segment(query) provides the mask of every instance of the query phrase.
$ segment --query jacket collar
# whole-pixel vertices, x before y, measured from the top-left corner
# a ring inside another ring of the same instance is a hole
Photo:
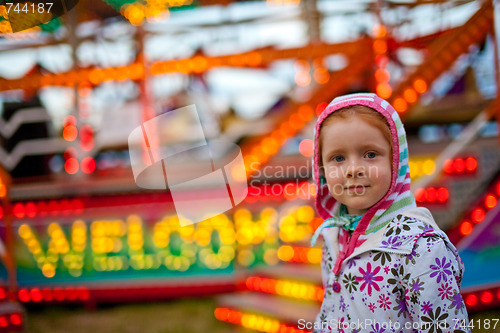
[[[356,248],[354,252],[348,256],[345,260],[347,260],[365,252],[373,251],[377,251],[407,255],[412,254],[416,240],[423,234],[431,230],[438,235],[443,233],[434,221],[431,214],[428,209],[420,207],[421,208],[413,208],[404,212],[404,215],[399,215],[383,228],[375,232],[370,234],[362,244]],[[338,255],[340,250],[338,241],[339,237],[340,228],[334,227],[332,228],[324,229],[322,233],[329,250]],[[408,218],[417,223],[408,223],[404,221]],[[405,230],[402,226],[404,224],[409,226],[409,230]],[[396,230],[400,231],[396,235]],[[344,230],[341,232],[348,232]]]

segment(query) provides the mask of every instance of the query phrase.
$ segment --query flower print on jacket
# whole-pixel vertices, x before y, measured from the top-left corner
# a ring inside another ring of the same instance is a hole
[[[372,286],[375,290],[380,291],[380,289],[377,283],[383,280],[383,276],[377,276],[377,275],[381,268],[378,265],[373,271],[372,273],[371,268],[371,264],[369,261],[367,264],[366,270],[362,269],[364,268],[359,268],[359,271],[362,275],[362,277],[356,277],[357,282],[362,282],[362,283],[360,287],[360,291],[363,291],[367,286],[368,295],[371,296],[372,294]]]
[[[401,297],[401,298],[397,300],[397,304],[396,305],[393,309],[395,311],[397,311],[397,316],[400,317],[401,315],[406,318],[407,312],[406,300],[405,297]]]
[[[394,288],[392,289],[392,293],[396,293],[398,290],[401,291],[405,289],[408,282],[408,281],[410,274],[404,274],[404,268],[402,264],[397,271],[395,268],[391,268],[391,272],[394,278],[391,278],[387,280],[388,283],[394,285]]]
[[[437,307],[435,311],[429,311],[428,315],[422,317],[422,328],[427,329],[429,333],[443,333],[442,329],[447,329],[451,326],[446,320],[449,316],[448,313],[441,313],[441,307]],[[446,330],[443,332],[449,332]]]
[[[447,275],[451,275],[452,271],[450,270],[451,264],[450,262],[446,263],[446,257],[443,257],[440,262],[439,258],[435,258],[436,265],[430,265],[430,268],[435,272],[431,273],[430,277],[435,277],[437,276],[436,282],[438,283],[442,280],[446,280]]]
[[[357,278],[350,273],[346,275],[345,274],[343,281],[344,284],[346,289],[350,291],[348,292],[351,293],[354,291],[357,291],[357,287],[359,284],[359,282],[355,280]]]
[[[402,245],[402,240],[401,242],[400,236],[391,236],[386,240],[382,241],[382,248],[392,249],[396,249],[400,246]]]
[[[384,311],[390,309],[390,305],[393,303],[390,301],[390,297],[387,295],[382,294],[380,295],[379,296],[379,300],[377,301],[380,305],[378,306],[384,310]]]
[[[421,312],[424,313],[430,313],[428,312],[432,311],[432,303],[431,305],[430,301],[424,301],[422,304],[421,308]]]
[[[402,231],[402,230],[409,231],[411,227],[407,224],[415,221],[414,220],[403,215],[398,215],[393,221],[390,228],[388,228],[385,234],[386,236],[390,236],[394,233],[395,235],[399,235]]]
[[[385,265],[387,261],[387,263],[391,262],[391,256],[389,253],[382,251],[374,251],[372,252],[376,253],[373,259],[374,261],[378,261],[380,258],[381,265]]]
[[[451,309],[455,308],[455,314],[456,314],[464,307],[464,303],[461,294],[455,290],[454,290],[452,295],[448,298],[451,302],[451,305],[447,308]]]
[[[405,254],[406,261],[405,259],[405,264],[407,265],[411,262],[412,264],[416,264],[416,258],[420,257],[419,256],[418,251],[417,253],[418,245],[417,243],[414,248],[410,254],[406,255]]]
[[[412,279],[410,286],[411,292],[416,295],[420,295],[420,291],[424,289],[423,286],[424,282],[421,282],[419,277],[416,279]]]
[[[448,283],[443,283],[440,288],[438,288],[439,293],[438,296],[441,297],[441,300],[447,299],[448,297],[452,295],[452,289],[451,285],[448,285]]]
[[[385,333],[387,325],[385,325],[385,326],[380,323],[374,323],[376,324],[371,324],[371,329],[370,333]]]
[[[356,266],[356,260],[359,260],[360,258],[361,257],[357,256],[353,258],[348,260],[347,263],[348,263],[348,267],[351,268],[355,266]]]

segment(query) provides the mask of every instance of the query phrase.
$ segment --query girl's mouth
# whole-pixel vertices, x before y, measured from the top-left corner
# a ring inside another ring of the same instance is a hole
[[[348,192],[352,192],[360,194],[363,194],[365,190],[370,186],[368,185],[354,185],[346,187],[346,189]]]

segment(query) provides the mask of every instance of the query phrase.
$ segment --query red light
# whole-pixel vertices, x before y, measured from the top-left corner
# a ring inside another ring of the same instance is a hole
[[[40,302],[42,299],[42,294],[38,288],[33,288],[32,290],[31,288],[30,295],[31,297],[34,302]]]
[[[489,209],[490,209],[494,208],[497,204],[497,198],[492,194],[490,194],[486,196],[485,201],[485,206]]]
[[[477,161],[475,158],[471,157],[467,157],[465,161],[465,167],[467,171],[472,172],[476,170],[477,168]]]
[[[48,205],[47,209],[50,214],[50,215],[54,216],[58,214],[59,214],[59,205],[57,201],[53,200],[51,200],[48,204]]]
[[[478,208],[474,209],[471,215],[473,222],[478,223],[479,223],[484,220],[485,216],[485,211],[481,208]]]
[[[40,216],[44,216],[48,214],[47,213],[48,208],[46,203],[42,201],[41,201],[36,204],[38,213]]]
[[[82,200],[78,199],[73,199],[71,203],[72,209],[74,210],[74,214],[76,214],[78,215],[83,213],[83,210],[84,206]]]
[[[391,86],[387,83],[384,82],[382,83],[377,84],[376,89],[376,94],[385,99],[389,98],[392,94],[392,90]]]
[[[41,290],[43,300],[46,301],[51,301],[53,300],[53,296],[52,292],[49,288],[45,288]]]
[[[377,82],[388,82],[390,79],[390,73],[384,68],[378,68],[375,72],[375,78]]]
[[[487,291],[486,291],[482,293],[480,298],[481,302],[486,303],[490,303],[493,299],[493,294],[491,292]]]
[[[29,293],[27,289],[20,289],[18,292],[18,299],[22,302],[28,302],[30,301],[30,297]]]
[[[94,131],[92,127],[89,125],[85,125],[81,127],[80,132],[80,144],[82,148],[84,151],[88,151],[92,149],[94,145],[94,141],[93,139],[94,135]]]
[[[63,122],[63,126],[73,125],[73,127],[76,123],[76,118],[74,116],[70,115],[68,116],[66,116]]]
[[[443,202],[447,201],[449,197],[449,192],[445,187],[441,187],[438,189],[437,196],[438,201]]]
[[[68,147],[65,151],[63,155],[64,159],[66,160],[70,158],[75,157],[77,154],[77,152],[75,148],[73,147]]]
[[[465,221],[460,224],[459,230],[462,235],[465,236],[471,233],[473,229],[473,227],[472,223],[468,221]]]
[[[473,294],[471,294],[467,296],[465,300],[466,304],[470,306],[473,306],[477,304],[477,296]]]
[[[74,158],[70,158],[66,160],[65,165],[65,169],[68,174],[75,174],[78,172],[79,166],[78,161]]]
[[[4,215],[3,211],[3,207],[0,206],[0,219],[2,219]]]
[[[437,196],[436,189],[432,187],[428,188],[427,188],[425,192],[426,192],[426,196],[425,194],[426,199],[428,202],[432,202],[436,201]]]
[[[8,326],[8,322],[5,316],[0,316],[0,327],[6,327]]]
[[[65,296],[65,294],[62,288],[54,288],[53,292],[55,300],[60,301],[64,300]]]
[[[454,170],[454,165],[453,160],[449,159],[446,159],[443,165],[443,171],[447,174],[452,174]]]
[[[427,90],[427,84],[424,80],[419,78],[414,81],[413,85],[416,91],[422,94]]]
[[[301,262],[308,262],[307,257],[308,251],[309,250],[305,248],[301,248],[299,253],[299,257]]]
[[[377,67],[385,67],[388,65],[389,59],[386,55],[382,54],[379,54],[375,56],[375,63]]]
[[[246,284],[245,282],[247,288],[251,290],[253,290],[253,279],[254,279],[253,277],[249,277],[248,279],[247,277]]]
[[[67,295],[68,300],[72,301],[77,299],[77,294],[76,290],[72,287],[67,287],[65,290],[65,291]]]
[[[0,288],[0,299],[5,299],[7,296],[6,289],[4,288]]]
[[[20,325],[22,322],[22,316],[20,314],[16,313],[10,315],[10,322],[14,325]]]
[[[95,171],[96,165],[94,158],[90,157],[86,157],[82,160],[81,165],[82,171],[87,174],[89,174]],[[300,146],[299,149],[300,151]]]
[[[222,308],[216,308],[214,311],[214,315],[218,320],[225,321],[227,318],[227,310]]]
[[[301,141],[299,145],[299,151],[302,155],[306,157],[310,157],[312,156],[314,152],[313,141],[309,139],[305,139]],[[95,168],[95,164],[94,162],[94,166]]]
[[[63,138],[67,141],[71,142],[75,140],[76,139],[78,135],[78,131],[76,127],[72,125],[67,125],[69,126],[65,126],[63,130]]]
[[[69,201],[65,199],[63,199],[60,203],[60,210],[63,215],[69,215],[71,212],[71,206]]]
[[[37,211],[36,206],[33,202],[28,202],[25,207],[26,215],[31,218],[36,216],[37,215]]]
[[[495,187],[496,189],[496,193],[499,197],[500,195],[500,182],[498,182]]]
[[[320,116],[323,111],[325,110],[328,105],[328,103],[324,102],[318,104],[315,111],[317,116]]]
[[[497,292],[497,299],[499,299],[500,301],[500,289],[498,289]]]
[[[400,113],[404,113],[408,109],[408,105],[406,101],[403,98],[399,97],[394,99],[393,105],[397,112]]]
[[[317,300],[318,300],[322,301],[324,297],[324,289],[322,288],[317,288],[316,295]]]
[[[81,300],[88,300],[90,296],[89,290],[87,288],[83,287],[79,287],[76,289],[77,293],[77,297]]]
[[[463,173],[465,169],[465,161],[461,158],[457,158],[454,162],[454,168],[457,173]]]
[[[24,207],[22,203],[16,203],[13,208],[13,213],[15,217],[20,219],[24,217],[25,215],[25,211]]]
[[[264,292],[267,292],[268,290],[269,285],[268,281],[269,282],[267,278],[262,278],[261,284],[261,288],[260,290]]]

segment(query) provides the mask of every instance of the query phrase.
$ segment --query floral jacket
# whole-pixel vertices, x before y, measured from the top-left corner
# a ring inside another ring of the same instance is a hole
[[[374,233],[348,257],[344,260],[339,281],[341,288],[340,292],[331,291],[335,276],[331,271],[339,253],[349,240],[350,234],[346,230],[336,227],[323,230],[325,242],[323,249],[322,271],[325,295],[321,310],[312,326],[315,332],[368,332],[372,333],[393,332],[471,332],[467,327],[469,322],[467,312],[460,293],[460,285],[464,268],[457,251],[444,232],[439,229],[428,210],[424,208],[413,208],[396,217],[384,228]]]
[[[424,208],[417,208],[414,196],[410,190],[411,182],[406,135],[403,124],[394,108],[386,101],[374,94],[358,93],[337,97],[329,104],[318,118],[315,126],[314,165],[314,178],[317,191],[315,206],[318,213],[325,220],[315,233],[312,243],[320,233],[325,242],[322,264],[325,294],[321,310],[314,323],[314,331],[319,332],[364,332],[368,333],[397,332],[467,332],[467,313],[459,290],[464,267],[454,246],[450,242],[445,233],[440,230],[428,210]],[[352,233],[336,226],[341,218],[341,204],[332,196],[320,165],[319,136],[322,124],[332,113],[352,105],[362,105],[379,113],[385,118],[392,137],[392,171],[390,188],[382,198],[365,212]]]

